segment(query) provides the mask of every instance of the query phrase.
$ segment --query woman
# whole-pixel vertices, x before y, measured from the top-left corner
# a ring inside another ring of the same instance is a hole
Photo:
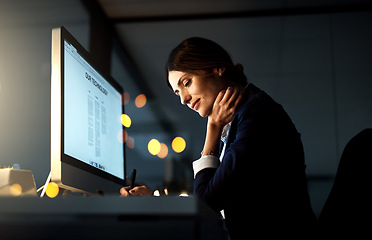
[[[171,52],[166,66],[168,85],[175,94],[180,97],[181,103],[188,106],[201,116],[208,118],[205,142],[201,158],[193,162],[194,174],[195,179],[194,188],[195,195],[207,203],[211,207],[217,211],[224,210],[227,228],[232,239],[255,237],[281,237],[303,239],[311,235],[315,221],[307,190],[303,148],[300,136],[291,120],[282,107],[263,91],[247,81],[240,64],[234,65],[228,53],[220,46],[213,41],[202,38],[191,38],[183,41]],[[123,195],[134,194],[145,194],[151,192],[147,187],[141,186],[128,191],[128,187],[121,190]]]

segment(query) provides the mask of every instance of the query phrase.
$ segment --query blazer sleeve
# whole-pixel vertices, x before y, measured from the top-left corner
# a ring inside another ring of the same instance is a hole
[[[218,211],[223,209],[225,205],[227,196],[231,194],[237,194],[235,193],[229,193],[229,190],[233,184],[239,184],[234,181],[237,166],[239,168],[239,162],[247,158],[247,156],[250,136],[254,128],[254,119],[247,119],[243,120],[238,118],[234,125],[234,119],[229,133],[235,132],[235,140],[226,147],[224,156],[220,165],[218,168],[212,167],[205,168],[196,173],[194,184],[194,194],[207,203],[209,206]]]

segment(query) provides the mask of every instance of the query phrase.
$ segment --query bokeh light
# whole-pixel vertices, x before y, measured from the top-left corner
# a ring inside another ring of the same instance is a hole
[[[57,184],[53,182],[50,182],[47,187],[46,192],[45,192],[47,196],[51,198],[55,198],[58,194],[59,192],[59,188]]]
[[[147,99],[145,95],[143,94],[141,94],[137,96],[135,100],[135,104],[137,108],[141,108],[144,107],[147,101]]]
[[[127,131],[123,130],[120,130],[117,135],[117,140],[121,143],[122,143],[126,142],[128,138],[128,134]]]
[[[20,184],[12,184],[10,187],[10,194],[13,196],[20,196],[22,193],[22,188]]]
[[[176,137],[172,142],[172,148],[176,153],[180,153],[185,150],[186,146],[186,141],[181,137]]]
[[[162,143],[160,144],[161,146],[161,148],[158,154],[157,155],[158,157],[163,159],[164,158],[168,155],[168,148],[166,144]]]
[[[159,190],[156,190],[153,192],[153,196],[158,197],[160,196],[160,191]]]
[[[148,144],[148,151],[153,155],[157,155],[159,153],[161,149],[161,145],[159,141],[155,139],[151,139]]]
[[[131,149],[134,149],[135,146],[134,139],[133,137],[128,136],[126,142],[127,147]]]
[[[124,126],[124,127],[129,128],[131,125],[131,119],[128,115],[124,114],[122,114],[121,119],[121,121]]]
[[[122,104],[125,105],[129,103],[130,99],[130,94],[128,92],[124,92],[122,95]]]
[[[179,197],[188,197],[189,196],[187,192],[186,191],[182,191],[179,195]]]

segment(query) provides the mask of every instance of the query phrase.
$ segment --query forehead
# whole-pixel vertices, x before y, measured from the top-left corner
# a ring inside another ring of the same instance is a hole
[[[168,74],[168,79],[171,86],[173,90],[176,90],[177,89],[179,80],[186,74],[185,72],[177,71],[170,71]]]

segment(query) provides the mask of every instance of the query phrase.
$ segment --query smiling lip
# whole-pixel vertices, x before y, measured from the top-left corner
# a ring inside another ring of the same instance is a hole
[[[190,107],[195,111],[197,111],[199,107],[200,103],[199,105],[200,101],[200,99],[197,100],[193,103],[192,103]]]

